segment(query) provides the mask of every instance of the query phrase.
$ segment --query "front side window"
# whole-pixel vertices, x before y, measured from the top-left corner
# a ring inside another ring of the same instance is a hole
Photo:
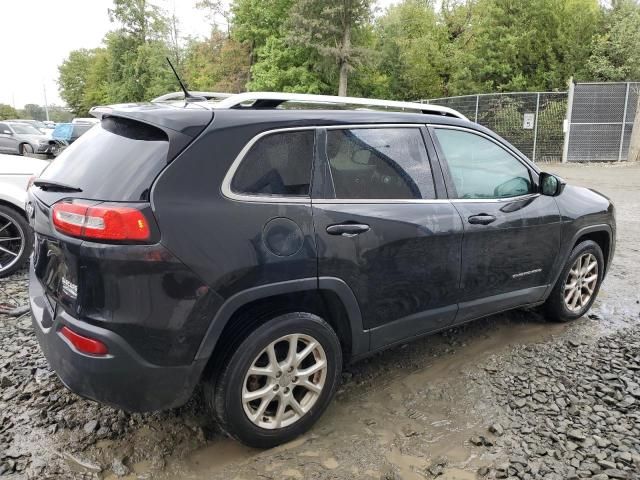
[[[473,133],[459,130],[440,128],[435,128],[435,133],[449,168],[457,194],[456,198],[465,199],[485,199],[508,198],[533,193],[533,187],[530,174],[527,167],[507,151],[495,143],[484,137]]]
[[[311,171],[314,148],[314,141],[315,135],[312,129],[302,131],[276,132],[260,138],[251,148],[242,161],[231,182],[231,190],[238,193],[254,195],[305,196],[310,194]]]
[[[327,153],[336,199],[429,199],[435,197],[434,183],[422,135],[418,128],[364,128],[327,130]]]

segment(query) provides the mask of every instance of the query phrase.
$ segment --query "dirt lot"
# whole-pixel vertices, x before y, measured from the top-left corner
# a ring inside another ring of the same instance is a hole
[[[614,264],[591,314],[569,325],[549,324],[536,312],[515,311],[487,318],[383,353],[347,369],[337,399],[312,431],[294,442],[268,451],[254,451],[222,437],[201,407],[198,397],[180,410],[148,415],[130,415],[92,403],[67,392],[46,364],[35,343],[27,313],[0,314],[0,473],[13,478],[29,478],[290,479],[426,479],[518,478],[523,479],[640,479],[640,222],[640,165],[605,166],[553,165],[546,168],[574,183],[594,188],[610,196],[617,206],[618,245]],[[0,281],[0,305],[6,310],[26,304],[26,282],[24,273]]]

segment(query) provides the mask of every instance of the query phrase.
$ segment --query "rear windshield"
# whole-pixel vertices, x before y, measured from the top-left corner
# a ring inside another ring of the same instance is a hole
[[[54,160],[41,176],[42,179],[59,182],[73,187],[82,188],[82,197],[103,200],[126,201],[149,200],[149,191],[154,179],[166,165],[169,143],[165,133],[158,129],[143,123],[121,118],[106,118],[98,125],[90,129]]]

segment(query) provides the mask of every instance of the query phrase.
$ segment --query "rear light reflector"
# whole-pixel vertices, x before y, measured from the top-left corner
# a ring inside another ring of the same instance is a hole
[[[89,239],[117,241],[145,241],[150,239],[151,233],[149,223],[143,213],[136,208],[103,203],[95,206],[75,201],[77,202],[61,202],[54,205],[52,214],[54,227],[60,232],[70,236]]]
[[[79,351],[86,354],[103,356],[108,354],[108,349],[106,345],[99,341],[79,334],[64,325],[60,331],[64,337],[68,339],[75,348]]]

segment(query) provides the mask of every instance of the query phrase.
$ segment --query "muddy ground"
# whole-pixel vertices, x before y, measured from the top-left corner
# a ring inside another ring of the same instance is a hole
[[[198,395],[182,409],[147,415],[130,415],[82,399],[67,391],[46,365],[33,336],[28,313],[19,309],[26,304],[26,280],[24,272],[0,281],[0,357],[0,474],[9,478],[248,479],[338,479],[351,478],[390,479],[462,479],[485,478],[553,479],[588,478],[640,479],[640,199],[640,165],[553,165],[546,167],[576,184],[592,187],[613,198],[617,208],[618,246],[614,263],[591,314],[569,325],[547,323],[536,311],[516,311],[498,315],[387,351],[347,369],[335,402],[311,431],[292,443],[267,451],[251,450],[223,437],[202,408]]]

